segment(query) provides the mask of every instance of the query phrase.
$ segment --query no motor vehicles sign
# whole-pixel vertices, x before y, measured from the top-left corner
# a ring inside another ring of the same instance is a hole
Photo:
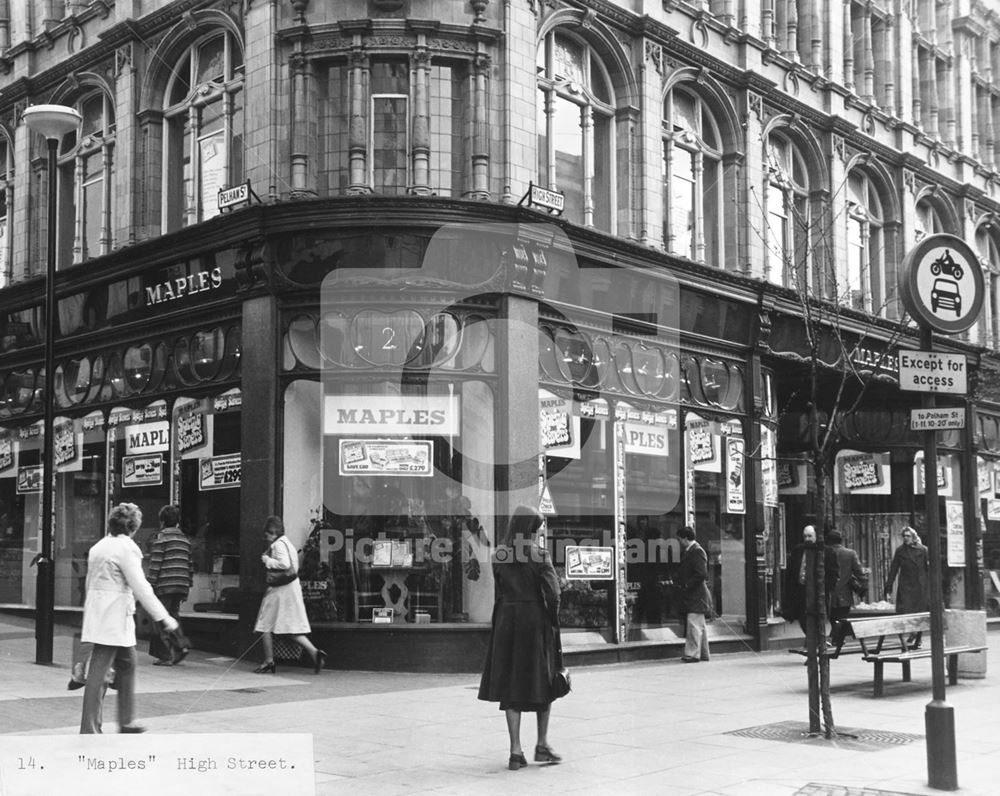
[[[899,350],[899,368],[900,390],[937,393],[963,394],[967,393],[966,356],[923,351]]]

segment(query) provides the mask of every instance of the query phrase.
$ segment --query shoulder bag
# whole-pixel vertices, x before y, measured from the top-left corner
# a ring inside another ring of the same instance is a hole
[[[569,669],[564,665],[561,641],[561,634],[557,613],[553,621],[554,669],[550,685],[551,694],[553,700],[566,696],[571,690],[571,675]],[[540,598],[545,611],[549,613],[545,598],[545,594],[540,580],[538,584]]]
[[[290,564],[288,568],[280,570],[266,569],[265,577],[267,585],[273,587],[286,585],[298,579],[298,574],[296,568]],[[286,540],[285,545],[288,550],[288,544]],[[286,537],[280,537],[283,541]]]

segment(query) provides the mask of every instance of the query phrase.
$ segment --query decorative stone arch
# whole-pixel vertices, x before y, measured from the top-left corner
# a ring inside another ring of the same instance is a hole
[[[164,92],[169,80],[170,73],[183,53],[201,39],[224,30],[231,33],[245,58],[244,30],[229,14],[215,10],[184,13],[181,19],[164,37],[149,55],[150,68],[146,73],[140,88],[139,112],[158,111],[162,110]]]
[[[676,88],[681,87],[699,96],[711,110],[720,134],[723,152],[728,156],[737,153],[741,156],[745,151],[745,140],[737,111],[733,102],[720,83],[704,68],[682,67],[665,76],[660,98],[661,110],[668,93]]]
[[[936,185],[927,185],[918,190],[914,198],[914,209],[922,202],[928,203],[937,213],[944,227],[944,232],[961,236],[961,226],[958,209],[950,196]]]
[[[810,191],[827,190],[829,185],[829,170],[819,141],[810,129],[797,114],[781,114],[770,119],[765,125],[762,131],[762,138],[765,145],[771,134],[776,132],[783,135],[802,153],[808,172]]]
[[[587,42],[600,57],[615,95],[616,108],[636,107],[640,104],[639,86],[627,51],[613,33],[610,27],[591,12],[572,9],[561,9],[546,18],[539,26],[536,37],[536,52],[542,45],[547,35],[559,28],[565,28],[568,33]]]
[[[875,186],[882,206],[885,224],[899,224],[898,220],[901,216],[901,206],[896,181],[881,159],[871,154],[865,153],[855,155],[849,158],[846,164],[844,174],[848,176],[855,171],[861,171],[869,177]]]
[[[94,72],[78,72],[72,74],[62,81],[52,94],[50,101],[55,104],[68,105],[73,105],[78,97],[95,89],[99,89],[109,100],[114,108],[117,117],[117,104],[115,100],[115,90],[113,85],[101,74]]]

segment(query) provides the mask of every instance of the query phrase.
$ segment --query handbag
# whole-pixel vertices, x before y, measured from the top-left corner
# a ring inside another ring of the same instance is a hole
[[[169,658],[173,664],[179,663],[186,658],[190,650],[191,646],[190,642],[184,633],[179,621],[177,628],[173,630],[166,630],[162,623],[158,623],[159,635],[161,640],[169,653]]]
[[[298,579],[297,569],[292,564],[288,568],[281,570],[266,569],[265,576],[267,585],[273,587],[285,585],[290,583]],[[284,541],[284,536],[280,538]]]
[[[551,683],[551,691],[553,699],[558,699],[564,697],[570,692],[572,687],[571,680],[571,675],[569,669],[564,665],[562,652],[560,631],[558,626],[554,627],[555,639],[555,669]]]
[[[868,581],[866,576],[859,577],[852,574],[849,580],[848,585],[851,591],[859,597],[864,597],[867,595],[868,587]]]

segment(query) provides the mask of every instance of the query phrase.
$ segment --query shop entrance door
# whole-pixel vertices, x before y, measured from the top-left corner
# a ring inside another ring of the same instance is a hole
[[[870,605],[878,603],[883,600],[885,583],[895,548],[902,542],[901,529],[910,523],[910,515],[906,513],[879,513],[875,514],[847,514],[838,516],[838,528],[842,533],[844,545],[856,551],[862,566],[870,570],[868,594],[860,598],[861,603]]]

